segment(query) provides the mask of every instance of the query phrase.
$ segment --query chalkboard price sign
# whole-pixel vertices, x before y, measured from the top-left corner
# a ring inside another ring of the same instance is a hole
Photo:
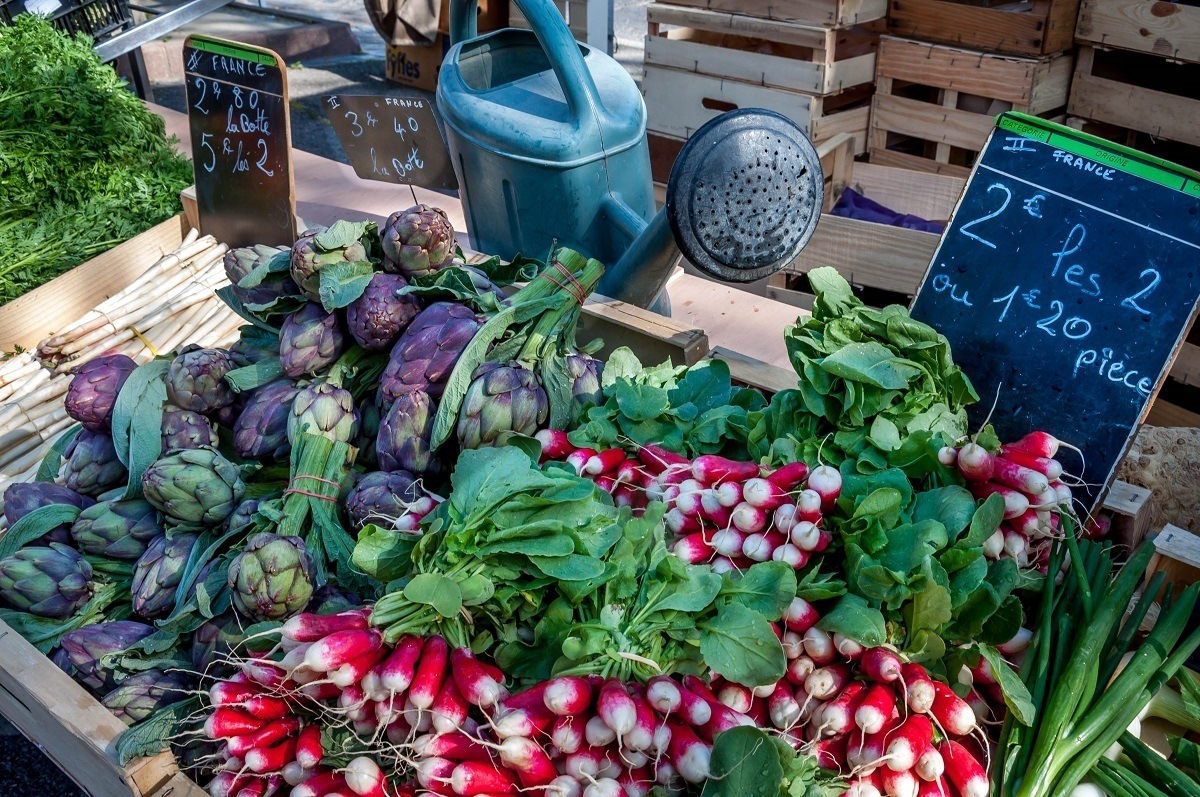
[[[289,245],[295,240],[294,190],[290,160],[290,135],[285,67],[278,55],[268,49],[192,34],[184,42],[185,85],[201,231],[232,247],[254,244]]]
[[[424,98],[351,95],[332,95],[325,98],[326,112],[353,168],[360,178],[398,184],[412,184],[435,189],[452,190],[458,186],[433,110]]]
[[[971,416],[974,424],[982,423],[996,401],[990,420],[1007,441],[1039,428],[1082,448],[1084,461],[1063,460],[1088,486],[1074,491],[1089,509],[1098,501],[1165,377],[1196,312],[1200,288],[1200,175],[1151,157],[1033,117],[1012,113],[1002,115],[979,159],[915,301],[911,314],[945,334],[982,398]]]

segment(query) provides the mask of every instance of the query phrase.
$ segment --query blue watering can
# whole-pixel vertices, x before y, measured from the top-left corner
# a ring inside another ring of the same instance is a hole
[[[505,29],[477,36],[476,0],[450,0],[451,47],[442,64],[436,96],[472,242],[477,249],[509,258],[518,253],[541,257],[557,242],[609,265],[597,291],[608,296],[669,313],[664,286],[682,256],[705,273],[726,281],[747,282],[765,277],[791,262],[811,237],[821,206],[823,179],[818,156],[804,132],[780,114],[756,109],[734,110],[710,121],[687,140],[671,172],[665,208],[656,214],[646,134],[646,109],[638,87],[622,66],[606,54],[576,41],[550,0],[514,0],[533,30]]]

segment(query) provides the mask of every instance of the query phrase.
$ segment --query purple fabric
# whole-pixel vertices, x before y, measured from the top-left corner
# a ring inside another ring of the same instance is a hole
[[[925,220],[910,214],[900,214],[866,197],[850,188],[846,188],[830,214],[860,220],[940,234],[946,226],[943,222]]]

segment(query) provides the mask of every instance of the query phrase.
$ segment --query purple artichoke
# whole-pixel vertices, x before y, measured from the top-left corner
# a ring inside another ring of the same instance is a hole
[[[259,499],[246,499],[241,502],[227,520],[227,529],[234,530],[248,525],[254,521],[254,517],[258,510],[260,503]]]
[[[255,327],[243,327],[243,332],[231,346],[229,350],[231,356],[238,367],[242,367],[256,363],[266,359],[277,357],[279,353],[278,337],[273,335],[265,335]],[[245,329],[254,330],[253,334],[247,335]]]
[[[191,692],[191,683],[176,672],[168,673],[158,669],[150,669],[128,676],[120,685],[102,698],[101,703],[128,725],[134,725],[146,719],[161,708],[186,699]]]
[[[180,408],[204,414],[212,413],[233,403],[236,395],[231,386],[225,382],[225,375],[237,367],[229,352],[223,349],[203,349],[189,346],[174,358],[169,366],[166,377],[167,396],[170,403]]]
[[[148,502],[138,499],[126,499],[99,503],[83,511],[71,528],[71,536],[79,550],[86,554],[121,560],[136,560],[144,554],[149,544],[164,531],[158,512]]]
[[[135,565],[131,592],[133,610],[144,617],[151,618],[165,615],[175,607],[175,592],[198,538],[197,534],[185,533],[170,535],[162,535],[154,539]]]
[[[109,432],[113,409],[118,394],[128,377],[138,365],[127,355],[115,354],[98,357],[80,365],[72,370],[74,376],[68,388],[65,403],[66,412],[86,429],[93,432]]]
[[[408,504],[421,496],[413,475],[406,471],[398,470],[390,472],[379,471],[365,474],[356,484],[345,499],[345,508],[353,529],[357,530],[369,523],[380,523],[385,524],[405,514]]]
[[[225,662],[232,650],[245,639],[242,625],[234,611],[229,611],[204,623],[194,632],[190,653],[195,670],[210,677],[221,677],[232,672],[233,667]]]
[[[567,373],[572,383],[572,392],[574,400],[580,405],[592,404],[598,406],[603,402],[601,383],[601,377],[604,365],[603,361],[586,354],[577,353],[569,355],[566,359]]]
[[[80,494],[64,486],[47,482],[11,483],[3,495],[3,513],[9,529],[24,516],[41,507],[57,504],[68,504],[84,509],[95,504],[94,499]],[[53,528],[45,535],[31,544],[37,546],[45,546],[52,542],[63,544],[71,544],[70,524],[62,524]]]
[[[345,340],[337,313],[326,313],[320,304],[310,303],[285,318],[280,331],[280,357],[283,372],[293,378],[317,374],[332,365],[345,350]]]
[[[321,615],[337,613],[360,607],[362,606],[362,600],[355,594],[341,589],[330,583],[315,591],[305,611]]]
[[[78,493],[93,497],[125,483],[128,477],[128,471],[118,457],[112,438],[106,433],[81,429],[64,453],[66,458],[60,473],[66,487]]]
[[[282,378],[261,386],[252,393],[233,428],[233,448],[239,456],[250,459],[285,460],[290,450],[287,428],[293,402],[300,390],[290,379]]]
[[[242,552],[235,557],[229,567],[228,580],[234,606],[241,614],[259,620],[277,620],[286,618],[303,610],[311,599],[314,589],[312,581],[312,560],[301,538],[261,532],[250,538]]]
[[[76,673],[68,655],[62,647],[54,648],[54,650],[50,657],[55,666],[73,678],[75,678]]]
[[[471,449],[494,445],[502,445],[510,434],[532,435],[544,425],[549,409],[548,396],[531,369],[515,361],[502,364],[487,361],[477,368],[463,401],[457,427],[457,435],[462,448]]]
[[[329,243],[326,228],[320,225],[304,231],[291,248],[290,261],[291,277],[308,299],[320,300],[320,271],[323,267],[341,262],[356,262],[369,260],[368,252],[362,240],[355,240],[345,247],[329,246],[322,246]]]
[[[353,397],[349,391],[330,383],[318,382],[301,389],[293,401],[287,424],[287,437],[294,443],[296,435],[301,431],[326,437],[337,442],[353,443],[358,433],[360,422],[359,415],[354,406]]]
[[[346,308],[347,325],[353,338],[364,348],[375,351],[387,350],[420,312],[420,304],[414,296],[397,296],[395,292],[407,286],[407,282],[402,276],[394,274],[376,273],[371,279],[363,294]]]
[[[0,598],[8,605],[17,610],[52,619],[66,620],[85,605],[91,596],[92,567],[77,551],[61,544],[51,543],[48,547],[28,546],[0,561]]]
[[[268,272],[257,285],[242,288],[238,284],[258,266],[266,267],[274,258],[280,258],[283,263],[288,263],[290,248],[255,245],[231,250],[224,255],[223,263],[233,294],[243,305],[254,308],[268,308],[280,299],[300,295],[300,289],[286,270]]]
[[[236,394],[234,402],[229,405],[215,410],[210,416],[216,427],[221,427],[232,430],[234,427],[243,410],[245,402],[245,397],[241,394]]]
[[[386,411],[401,393],[417,390],[427,393],[429,398],[436,399],[441,396],[446,382],[463,349],[481,327],[481,321],[470,309],[460,304],[438,301],[421,312],[400,337],[390,353],[389,362],[382,375],[379,390],[379,403],[381,411]]]
[[[108,669],[102,660],[106,656],[122,652],[156,632],[152,626],[132,621],[113,621],[98,623],[67,632],[61,639],[62,648],[75,672],[75,679],[91,690],[110,690],[116,687],[116,677],[122,671]]]
[[[168,404],[163,407],[161,431],[162,445],[161,452],[164,456],[174,450],[213,447],[218,444],[218,435],[211,421],[200,413],[184,409]]]
[[[388,219],[381,232],[381,242],[384,254],[384,268],[388,271],[410,277],[431,273],[453,262],[455,243],[454,230],[446,214],[441,209],[419,204],[406,210],[393,213]]]
[[[376,444],[378,464],[382,470],[390,471],[405,470],[415,473],[432,473],[437,471],[439,463],[433,458],[430,446],[430,438],[436,413],[435,403],[425,391],[410,391],[397,397],[381,424]]]

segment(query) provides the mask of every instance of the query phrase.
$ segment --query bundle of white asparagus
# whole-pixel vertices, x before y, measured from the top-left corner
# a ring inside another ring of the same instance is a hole
[[[0,496],[10,481],[30,481],[55,439],[73,424],[64,407],[64,396],[71,379],[70,369],[103,354],[123,353],[142,363],[190,342],[208,346],[228,345],[234,340],[243,321],[219,299],[214,291],[228,283],[221,260],[229,247],[191,230],[179,248],[150,265],[134,282],[55,335],[39,343],[35,352],[23,352],[0,361]]]

